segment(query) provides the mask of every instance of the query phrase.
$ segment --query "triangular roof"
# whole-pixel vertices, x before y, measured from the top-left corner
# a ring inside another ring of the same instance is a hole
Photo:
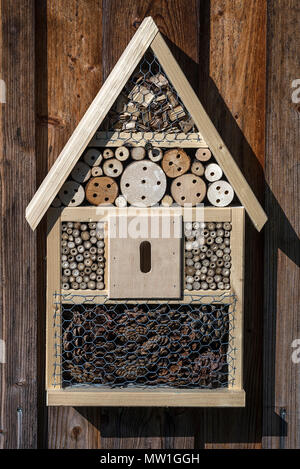
[[[102,87],[91,104],[29,204],[26,210],[26,218],[32,229],[36,228],[63,184],[109,111],[146,51],[150,47],[182,101],[207,145],[211,150],[214,156],[236,193],[258,231],[260,231],[267,220],[267,216],[216,129],[207,114],[184,74],[172,54],[152,18],[145,18]]]

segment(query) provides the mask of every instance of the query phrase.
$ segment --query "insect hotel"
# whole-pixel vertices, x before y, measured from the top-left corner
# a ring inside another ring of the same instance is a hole
[[[258,231],[265,225],[267,217],[166,44],[151,16],[144,20],[26,209],[26,219],[34,230],[46,213],[48,221],[47,244],[47,301],[46,376],[48,405],[95,406],[181,406],[242,407],[246,404],[243,383],[243,309],[244,229],[245,209]]]

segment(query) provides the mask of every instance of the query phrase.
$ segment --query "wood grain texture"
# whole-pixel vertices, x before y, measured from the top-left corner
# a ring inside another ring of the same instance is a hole
[[[265,308],[264,331],[264,408],[263,447],[268,448],[300,448],[300,429],[299,425],[300,415],[300,370],[299,363],[293,363],[291,354],[298,349],[292,347],[293,341],[300,338],[299,293],[300,278],[299,273],[300,254],[299,249],[299,156],[300,134],[300,109],[299,90],[292,99],[292,93],[298,90],[292,83],[295,79],[299,79],[300,41],[299,21],[300,17],[300,5],[296,0],[282,1],[268,1],[268,44],[269,56],[267,72],[268,87],[267,92],[266,191],[266,208],[270,217],[270,222],[266,228],[265,239]]]
[[[36,3],[36,70],[37,84],[36,88],[37,104],[37,143],[36,154],[38,185],[54,162],[102,85],[102,67],[101,63],[102,45],[102,0],[57,0],[53,1],[43,0]],[[77,447],[88,448],[99,447],[99,435],[97,427],[99,412],[95,409],[81,409],[88,417],[80,417],[76,409],[51,408],[45,417],[43,424],[45,426],[44,445],[50,448]],[[38,229],[39,251],[39,309],[45,319],[45,300],[46,288],[45,284],[46,226],[44,222]],[[42,336],[40,340],[40,348],[44,349],[45,325],[44,319]],[[41,353],[43,365],[42,373],[44,373],[45,356]]]
[[[18,0],[13,3],[8,0],[2,0],[0,4],[1,30],[0,44],[1,56],[1,78],[6,84],[7,91],[6,104],[0,104],[1,110],[0,132],[1,138],[0,166],[1,188],[1,231],[0,236],[1,244],[0,337],[6,343],[6,363],[0,365],[0,448],[36,448],[38,443],[38,389],[36,373],[37,367],[36,341],[37,327],[36,301],[37,297],[36,268],[36,237],[24,222],[24,210],[34,191],[35,181],[35,99],[33,90],[35,86],[34,69],[34,0]],[[22,420],[18,429],[18,407],[22,412]]]
[[[256,0],[250,3],[239,0],[205,0],[199,3],[199,97],[210,117],[260,202],[263,203],[264,187],[263,164],[265,139],[264,134],[265,106],[266,30],[266,0]],[[263,241],[262,234],[258,234],[247,216],[245,232],[245,283],[244,306],[244,382],[246,393],[246,409],[221,412],[217,410],[207,411],[199,418],[197,444],[210,448],[256,448],[261,446],[262,358],[263,272]]]

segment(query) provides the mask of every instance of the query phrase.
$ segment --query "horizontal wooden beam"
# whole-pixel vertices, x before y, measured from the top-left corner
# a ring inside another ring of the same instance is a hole
[[[156,389],[146,390],[134,389],[114,390],[102,389],[100,390],[79,388],[70,390],[59,390],[51,389],[47,391],[47,406],[99,406],[120,407],[124,406],[129,407],[226,407],[245,407],[245,394],[244,390],[230,390],[226,389],[214,390],[184,390]]]

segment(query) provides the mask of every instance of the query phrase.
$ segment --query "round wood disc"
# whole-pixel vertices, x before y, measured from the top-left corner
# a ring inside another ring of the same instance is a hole
[[[171,207],[173,203],[173,198],[169,195],[165,195],[162,200],[161,203],[162,206],[167,207]]]
[[[206,194],[206,185],[204,181],[199,177],[193,174],[185,174],[175,179],[172,183],[171,188],[171,192],[174,199],[177,203],[183,206],[186,204],[196,205],[202,202]]]
[[[103,175],[103,171],[101,167],[99,166],[94,166],[96,167],[92,167],[91,171],[91,175],[94,177],[101,176]]]
[[[199,176],[203,176],[204,172],[204,167],[202,163],[200,161],[196,160],[192,163],[191,170],[191,172],[196,175]]]
[[[131,157],[132,159],[137,161],[145,159],[146,151],[144,147],[133,147],[131,150]]]
[[[167,176],[171,178],[175,178],[182,175],[188,171],[190,167],[190,158],[183,149],[172,149],[165,152],[162,162],[162,167]]]
[[[109,159],[114,157],[114,153],[113,150],[112,150],[108,148],[107,148],[103,151],[103,155],[104,159]]]
[[[126,161],[129,157],[130,156],[129,149],[127,147],[123,146],[119,147],[118,147],[115,152],[115,157],[120,161]]]
[[[90,166],[99,166],[103,158],[101,153],[99,150],[92,148],[91,148],[87,150],[84,155],[83,158],[86,164],[87,164]]]
[[[77,182],[82,183],[87,181],[91,176],[91,171],[90,166],[83,162],[79,161],[80,162],[77,162],[73,169],[71,173],[71,177]]]
[[[113,178],[120,176],[120,175],[123,171],[123,163],[115,158],[111,158],[103,163],[103,170],[104,174],[110,177],[114,177]]]
[[[151,161],[155,162],[159,162],[163,157],[163,153],[160,147],[155,147],[148,151],[148,156]]]
[[[203,162],[208,161],[211,157],[211,151],[207,148],[198,148],[195,155],[198,160]]]
[[[120,208],[123,208],[127,206],[127,202],[126,198],[122,195],[119,195],[116,199],[115,201],[115,205]]]
[[[63,184],[63,185],[58,194],[59,198],[63,204],[63,205],[71,207],[79,206],[84,200],[84,190],[82,186],[77,182],[73,181],[68,181]]]
[[[109,177],[102,176],[100,177],[96,177],[89,180],[86,186],[86,199],[93,205],[109,204],[113,204],[118,194],[118,185],[113,179]]]
[[[213,182],[209,187],[207,192],[207,196],[212,205],[219,207],[224,207],[229,205],[232,201],[234,197],[234,191],[231,185],[227,182],[223,180],[218,180],[220,181]]]
[[[159,165],[147,160],[132,163],[126,168],[121,178],[121,191],[129,203],[132,205],[140,207],[146,207],[153,206],[161,200],[166,190],[166,177]]]
[[[210,182],[214,182],[219,180],[222,178],[223,172],[220,166],[214,163],[208,164],[205,170],[205,178]]]

